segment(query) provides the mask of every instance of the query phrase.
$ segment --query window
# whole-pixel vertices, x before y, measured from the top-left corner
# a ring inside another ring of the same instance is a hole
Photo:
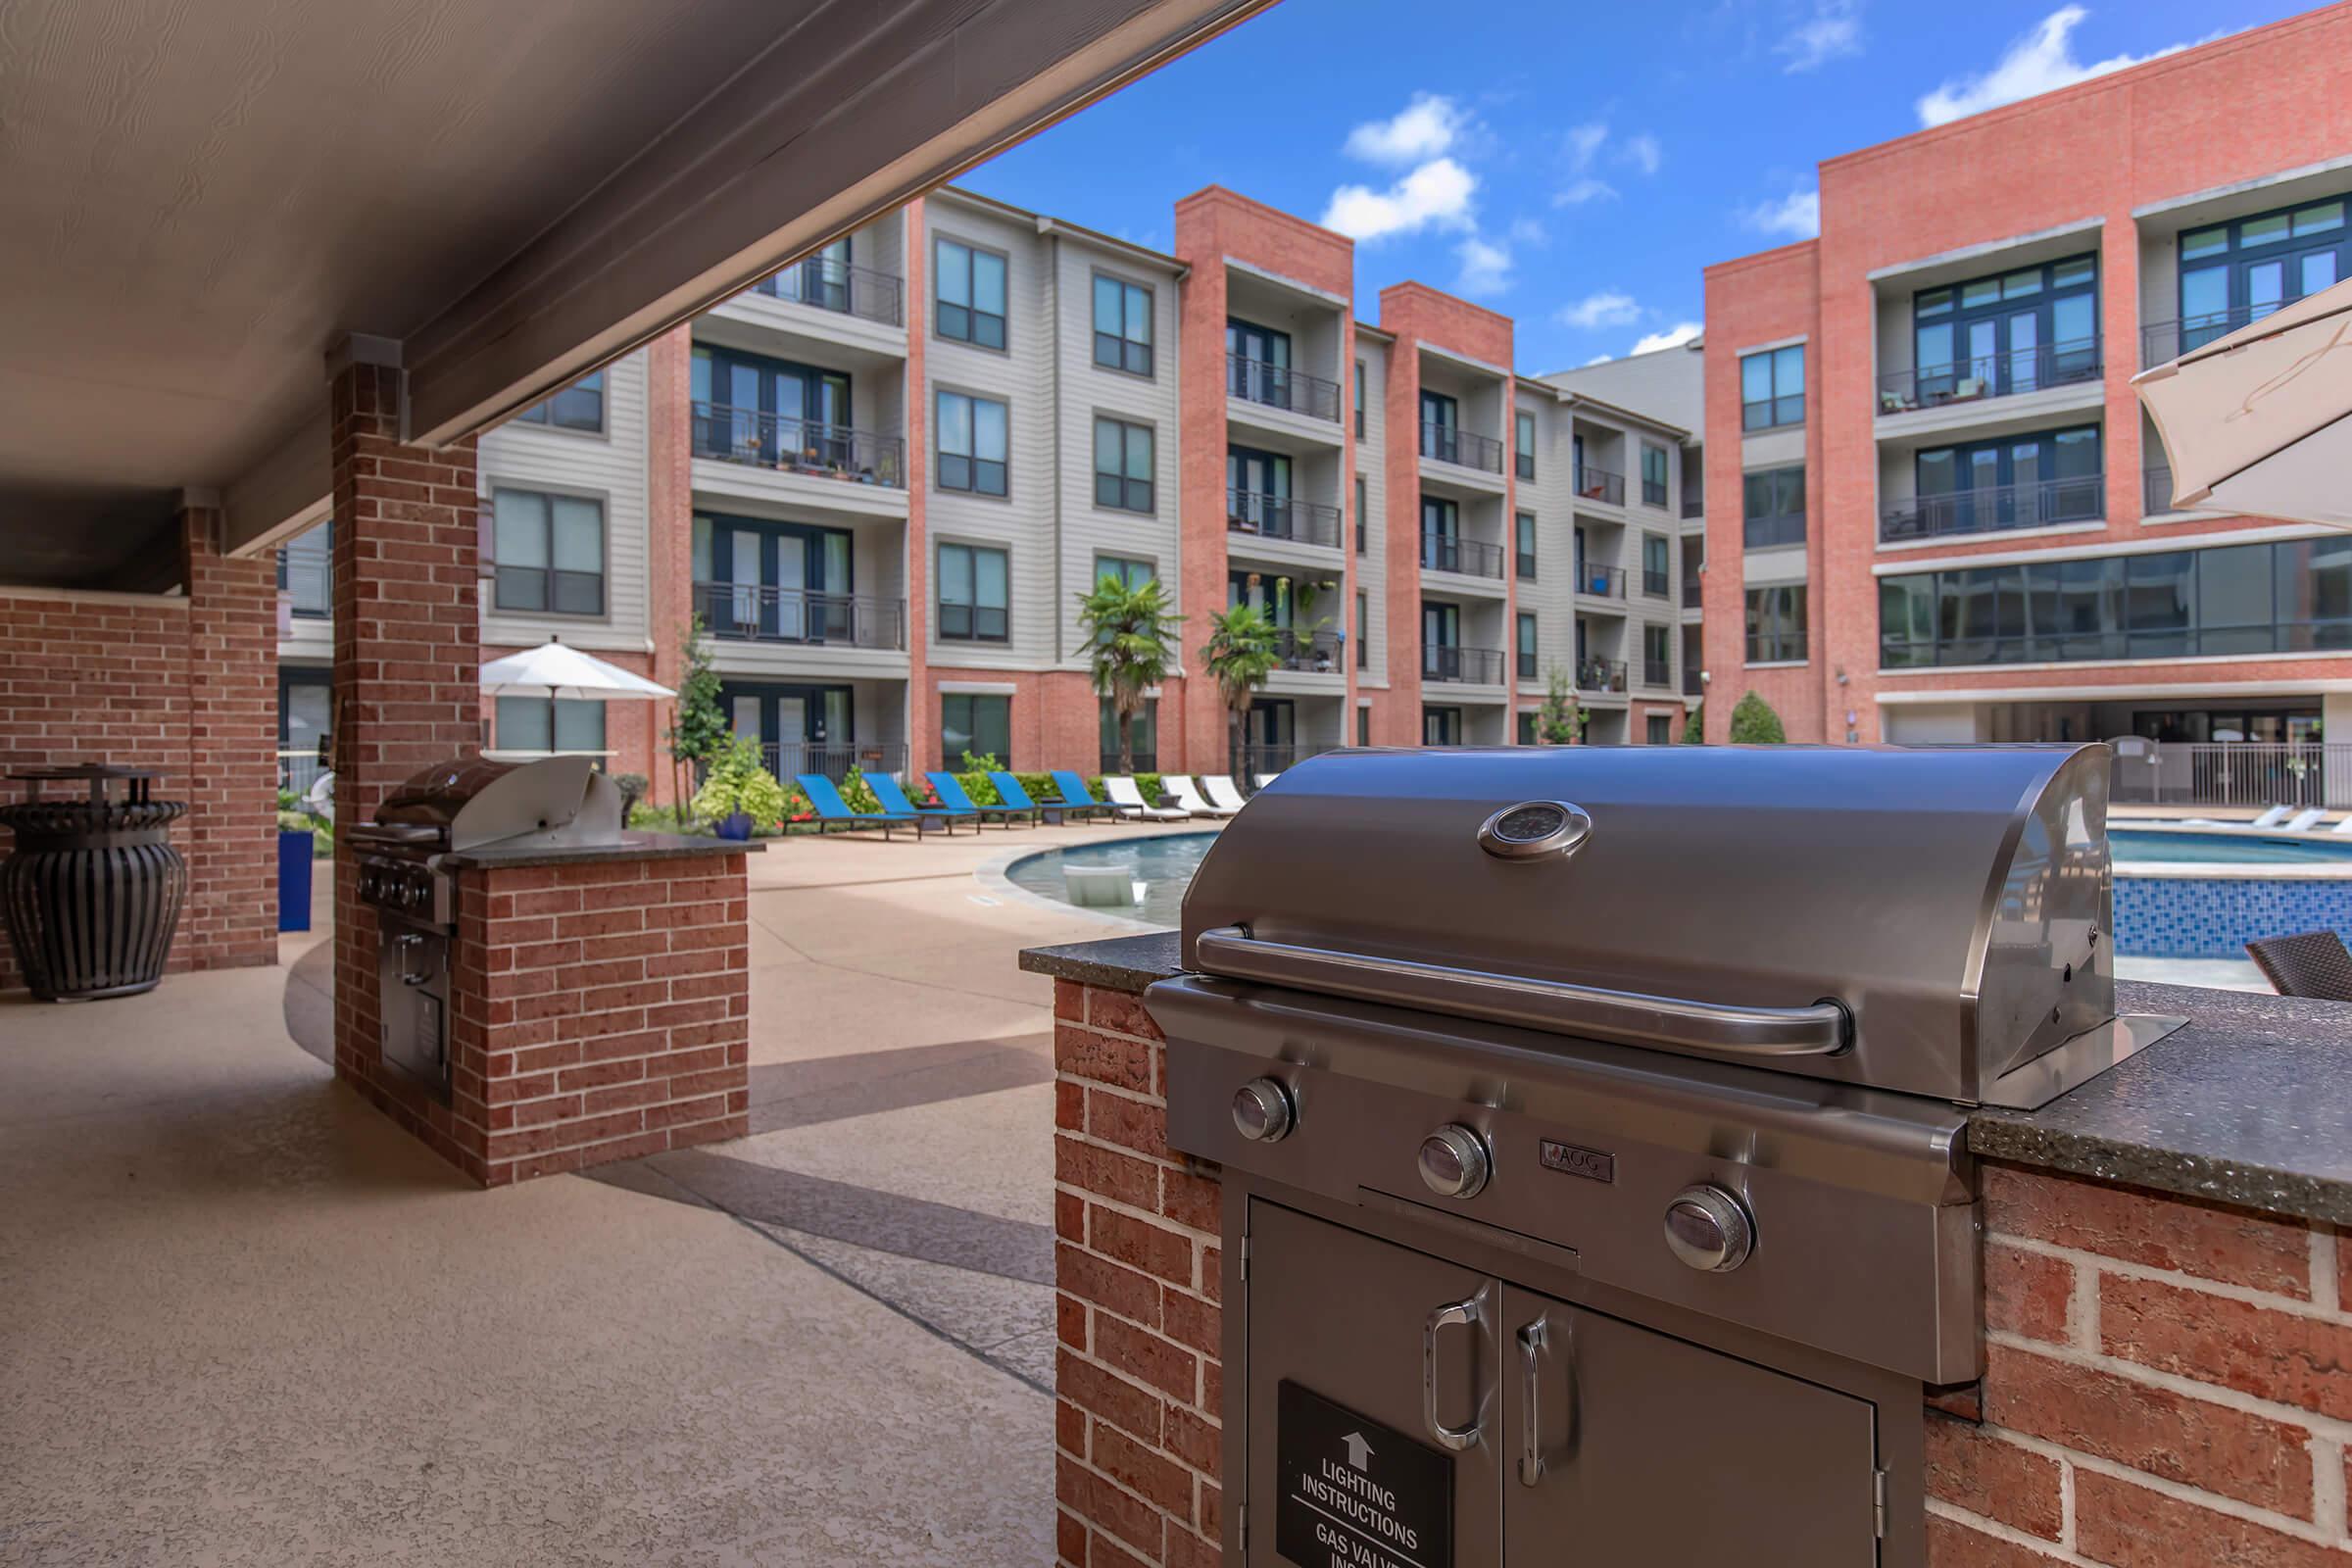
[[[938,484],[940,488],[1004,498],[1007,493],[1007,451],[1008,408],[1004,402],[944,391],[937,393]]]
[[[289,613],[298,617],[312,618],[331,616],[331,567],[333,525],[331,518],[289,540],[277,553],[276,565],[277,589],[287,597]]]
[[[1152,563],[1141,560],[1111,557],[1098,557],[1096,563],[1096,577],[1098,582],[1108,579],[1130,589],[1137,589],[1154,580],[1155,574]]]
[[[692,523],[691,562],[695,608],[714,637],[776,641],[898,646],[901,629],[895,612],[885,623],[864,613],[855,596],[854,536],[847,530],[715,514],[697,514]]]
[[[493,497],[495,577],[494,606],[499,611],[599,616],[605,612],[605,520],[603,503],[593,499],[521,490],[496,489]]]
[[[1368,669],[1369,619],[1368,612],[1368,593],[1359,590],[1355,596],[1355,615],[1354,630],[1356,661],[1356,667],[1360,670]]]
[[[1670,592],[1670,542],[1665,535],[1644,532],[1642,539],[1643,591],[1651,597],[1666,598]]]
[[[1753,431],[1799,423],[1804,419],[1804,347],[1800,344],[1744,356],[1740,361],[1743,429]]]
[[[1539,744],[1537,729],[1538,714],[1533,711],[1521,711],[1517,716],[1517,741],[1520,746],[1533,746]]]
[[[1130,732],[1135,767],[1140,771],[1151,771],[1156,767],[1156,698],[1147,697],[1141,710],[1133,715]],[[1120,760],[1118,722],[1115,707],[1109,699],[1102,697],[1099,701],[1099,721],[1101,765],[1105,772],[1118,768]]]
[[[1356,710],[1355,744],[1361,747],[1370,745],[1370,710],[1368,707],[1359,705]]]
[[[2102,518],[2105,501],[2099,427],[2085,426],[1920,451],[1915,458],[1916,500],[1890,504],[1882,514],[1883,540],[2057,525]]]
[[[1008,642],[1008,556],[1004,550],[944,543],[938,549],[938,635],[941,640]]]
[[[936,334],[989,349],[1004,349],[1006,342],[1006,260],[1003,255],[942,238],[936,245]]]
[[[1886,668],[2352,650],[2352,539],[2328,538],[2136,555],[2025,563],[1881,578],[1881,663]]]
[[[496,701],[495,733],[497,749],[506,752],[538,753],[603,753],[606,749],[606,706],[603,702],[524,697],[501,697]]]
[[[1806,588],[1802,583],[1745,590],[1747,663],[1801,662],[1806,658]]]
[[[1668,714],[1652,713],[1645,717],[1645,742],[1650,745],[1667,745],[1672,743],[1671,720]]]
[[[1357,439],[1364,439],[1366,432],[1366,363],[1358,358],[1353,365],[1353,394],[1354,433]]]
[[[514,416],[514,421],[586,432],[602,432],[605,425],[605,373],[601,368]]]
[[[1515,414],[1515,470],[1517,478],[1533,480],[1536,476],[1536,420],[1532,412],[1520,411]]]
[[[1154,512],[1154,441],[1152,427],[1100,416],[1095,423],[1095,497],[1098,507],[1148,514]]]
[[[1516,661],[1518,679],[1531,680],[1536,678],[1538,670],[1538,618],[1534,613],[1520,612],[1516,614]]]
[[[2097,259],[2092,253],[1919,293],[1914,296],[1914,371],[1888,378],[1880,404],[1883,413],[1967,399],[2006,395],[2083,379],[2099,371],[2100,360],[2096,314]]]
[[[1532,581],[1537,579],[1537,534],[1536,517],[1533,513],[1521,512],[1514,514],[1516,572],[1521,579]]]
[[[2338,198],[2252,217],[2182,234],[2179,240],[2180,316],[2177,352],[2186,352],[2330,285],[2352,272],[2352,227],[2347,226],[2347,201]]]
[[[944,693],[941,700],[941,759],[953,766],[967,753],[977,756],[994,756],[1002,766],[1012,766],[1009,719],[1010,696],[1000,694],[968,693]]]
[[[1743,542],[1748,549],[1803,544],[1805,539],[1806,488],[1804,466],[1793,466],[1743,474]]]
[[[1461,710],[1456,708],[1424,708],[1424,744],[1434,746],[1453,746],[1461,744],[1462,722]]]
[[[1098,272],[1094,278],[1094,358],[1097,365],[1147,377],[1153,375],[1152,325],[1153,295],[1151,289]]]
[[[1668,627],[1659,625],[1643,626],[1643,677],[1645,685],[1662,688],[1671,685],[1671,632]]]
[[[1359,557],[1367,554],[1368,524],[1367,480],[1359,475],[1354,479],[1355,552]]]
[[[1668,506],[1668,455],[1666,449],[1644,442],[1641,448],[1642,496],[1645,504],[1661,508]]]

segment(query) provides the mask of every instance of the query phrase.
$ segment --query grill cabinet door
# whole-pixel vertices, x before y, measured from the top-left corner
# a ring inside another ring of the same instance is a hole
[[[1503,1362],[1501,1418],[1492,1431],[1502,1451],[1504,1561],[1512,1568],[1645,1564],[1667,1568],[1735,1562],[1749,1568],[1865,1568],[1878,1562],[1875,1409],[1869,1402],[1619,1320],[1506,1286],[1497,1339]],[[1525,1461],[1540,1450],[1540,1469]]]
[[[1501,1286],[1480,1273],[1259,1200],[1250,1203],[1246,1385],[1248,1568],[1488,1568],[1501,1561],[1499,1503],[1501,1441],[1495,1348]],[[1299,1463],[1347,1469],[1346,1433],[1360,1434],[1368,1501],[1396,1500],[1384,1512],[1416,1532],[1406,1539],[1377,1516],[1322,1494],[1323,1509],[1297,1495]],[[1478,1439],[1448,1454],[1424,1422],[1423,1378],[1425,1331],[1436,1308],[1475,1300],[1478,1321],[1441,1326],[1435,1338],[1439,1420],[1456,1429],[1479,1425]],[[1450,1465],[1451,1543],[1425,1539],[1430,1490],[1418,1483]],[[1286,1514],[1292,1542],[1307,1542],[1303,1554],[1280,1553]],[[1282,1434],[1287,1381],[1292,1432]],[[1307,1424],[1309,1414],[1326,1418],[1321,1429]]]

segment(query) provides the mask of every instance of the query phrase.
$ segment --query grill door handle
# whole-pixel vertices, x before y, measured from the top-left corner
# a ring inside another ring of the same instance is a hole
[[[1636,993],[1257,940],[1242,926],[1202,930],[1196,942],[1200,964],[1215,974],[1626,1043],[1658,1045],[1737,1055],[1770,1057],[1838,1054],[1850,1045],[1850,1016],[1841,1003],[1826,999],[1801,1007],[1743,1006]]]
[[[1521,1354],[1522,1384],[1521,1454],[1518,1463],[1518,1477],[1523,1487],[1538,1488],[1548,1468],[1543,1444],[1540,1387],[1543,1356],[1550,1348],[1554,1330],[1548,1313],[1521,1326],[1516,1336]],[[1567,1451],[1573,1452],[1576,1398],[1575,1338],[1573,1320],[1563,1316],[1558,1328],[1562,1360],[1567,1374],[1567,1407],[1570,1424]]]
[[[1438,1405],[1438,1344],[1441,1329],[1456,1325],[1474,1325],[1479,1321],[1481,1308],[1480,1296],[1474,1295],[1459,1301],[1444,1304],[1434,1309],[1425,1320],[1423,1381],[1425,1423],[1436,1441],[1448,1450],[1459,1451],[1474,1446],[1480,1437],[1480,1421],[1475,1408],[1470,1424],[1459,1429],[1446,1426],[1440,1417]]]

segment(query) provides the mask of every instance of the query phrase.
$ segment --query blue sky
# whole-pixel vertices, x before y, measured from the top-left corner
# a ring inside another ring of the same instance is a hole
[[[1174,200],[1211,181],[1356,234],[1358,297],[1370,314],[1378,289],[1406,276],[1462,293],[1517,318],[1519,369],[1541,373],[1669,340],[1700,319],[1702,266],[1814,232],[1814,164],[1819,160],[2304,9],[2261,0],[1979,0],[1969,8],[1924,7],[1915,0],[1485,0],[1439,6],[1396,0],[1285,0],[1230,33],[975,171],[961,182],[987,194],[1162,249],[1171,244]]]

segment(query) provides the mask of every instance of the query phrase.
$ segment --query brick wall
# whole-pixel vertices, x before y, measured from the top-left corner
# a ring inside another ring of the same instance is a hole
[[[462,875],[460,924],[452,956],[452,1102],[444,1106],[381,1066],[371,1046],[338,1058],[338,1070],[380,1108],[479,1183],[490,1186],[746,1135],[748,1119],[749,989],[746,857],[736,854],[712,858],[612,860],[466,872]]]
[[[1219,1562],[1222,1532],[1219,1182],[1189,1170],[1166,1147],[1163,1039],[1134,995],[1055,981],[1056,1122],[1055,1205],[1058,1357],[1056,1422],[1057,1558],[1071,1568],[1191,1568]]]

